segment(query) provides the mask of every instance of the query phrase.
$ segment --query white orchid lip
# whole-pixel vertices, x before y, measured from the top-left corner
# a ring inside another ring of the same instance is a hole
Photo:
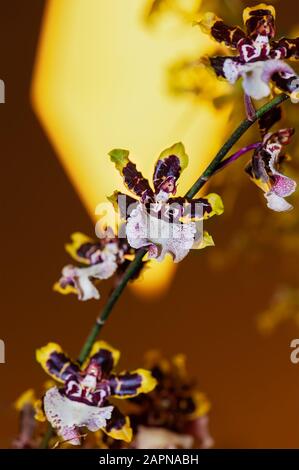
[[[111,417],[113,409],[113,406],[107,406],[101,407],[88,405],[84,403],[72,400],[64,395],[62,395],[57,387],[53,387],[47,391],[44,397],[44,409],[48,420],[57,431],[58,435],[62,437],[66,441],[73,445],[80,445],[81,441],[80,429],[85,427],[90,431],[94,432],[106,426],[107,422]]]
[[[236,82],[238,78],[243,77],[243,88],[246,94],[254,99],[259,100],[269,96],[271,92],[271,89],[269,84],[272,76],[276,73],[288,74],[295,77],[295,71],[287,64],[281,60],[273,59],[263,60],[252,62],[240,63],[230,58],[229,58],[224,61],[223,68],[223,72],[226,79],[232,84]],[[293,100],[299,99],[299,92],[293,92]]]
[[[135,249],[148,246],[153,246],[149,251],[149,256],[155,258],[159,261],[163,260],[166,254],[169,253],[173,256],[175,262],[179,262],[186,256],[193,245],[197,229],[195,222],[185,223],[171,223],[149,214],[144,206],[141,202],[132,212],[127,221],[126,232],[129,244]]]
[[[69,287],[73,289],[73,291],[77,293],[79,300],[85,301],[87,300],[100,298],[100,294],[93,282],[95,280],[102,280],[110,278],[116,272],[119,262],[119,258],[124,254],[115,243],[108,243],[106,247],[101,251],[99,260],[99,254],[96,250],[91,256],[91,264],[94,260],[96,264],[92,264],[86,267],[78,267],[71,265],[65,266],[62,271],[62,276],[58,283],[54,286],[55,289],[63,293],[65,288]]]
[[[293,206],[284,199],[283,197],[279,196],[272,191],[267,192],[269,193],[265,193],[265,197],[267,201],[267,207],[277,212],[287,212],[293,209]]]
[[[271,90],[270,89],[268,82],[263,79],[265,68],[265,62],[260,61],[253,63],[244,65],[240,67],[240,74],[243,78],[243,88],[246,94],[254,99],[259,100],[268,96],[269,96]]]
[[[271,82],[282,91],[291,94],[291,98],[294,103],[298,102],[298,96],[295,92],[293,80],[298,80],[297,74],[284,60],[292,59],[297,60],[299,55],[298,44],[298,38],[291,39],[283,37],[275,42],[275,9],[271,6],[263,4],[255,8],[249,7],[245,9],[243,18],[246,31],[240,27],[227,25],[222,19],[211,13],[206,13],[199,23],[205,33],[209,33],[218,43],[224,44],[235,52],[230,56],[216,56],[210,58],[210,63],[217,76],[225,78],[230,83],[234,84],[238,78],[243,77],[243,88],[249,97],[259,100],[270,95],[271,89]]]

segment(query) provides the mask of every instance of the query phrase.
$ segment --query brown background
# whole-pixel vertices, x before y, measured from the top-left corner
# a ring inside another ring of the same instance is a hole
[[[0,447],[7,447],[17,432],[17,417],[11,404],[21,392],[32,386],[38,389],[46,377],[34,359],[35,348],[51,340],[58,342],[75,357],[100,307],[98,302],[80,303],[73,297],[63,297],[52,292],[51,287],[63,264],[69,260],[62,247],[72,231],[79,230],[92,234],[93,226],[55,156],[32,111],[29,100],[30,81],[44,4],[42,0],[0,0],[0,75],[6,85],[6,105],[0,105],[1,178],[1,307],[0,336],[6,343],[6,365],[0,365]],[[257,312],[264,309],[273,290],[283,277],[275,253],[270,251],[263,254],[258,266],[241,261],[232,268],[219,273],[210,270],[205,254],[194,252],[181,264],[171,290],[160,300],[144,303],[130,292],[125,292],[105,330],[105,338],[123,351],[122,363],[124,367],[139,366],[142,354],[149,348],[159,347],[167,356],[181,351],[187,353],[190,372],[197,377],[212,401],[211,428],[218,447],[297,447],[299,443],[299,367],[291,364],[289,358],[289,342],[299,334],[291,322],[283,326],[268,338],[261,337],[256,330],[255,319]],[[211,229],[219,247],[225,247],[239,221],[236,213],[235,226],[224,218],[213,221]],[[298,2],[282,1],[277,5],[280,31],[289,29],[291,20],[298,21]],[[255,190],[248,185],[243,198],[255,197]],[[103,293],[103,300],[111,287],[108,282]],[[239,208],[247,201],[240,201]]]

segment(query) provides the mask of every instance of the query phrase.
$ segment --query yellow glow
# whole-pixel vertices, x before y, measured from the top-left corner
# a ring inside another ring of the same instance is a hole
[[[205,53],[210,41],[195,28],[180,25],[173,29],[154,32],[146,29],[142,19],[144,0],[48,0],[36,63],[32,91],[33,106],[68,175],[90,215],[96,220],[95,207],[116,189],[122,189],[122,181],[106,154],[114,147],[128,148],[140,170],[150,178],[154,162],[161,150],[180,140],[184,142],[190,158],[190,163],[182,178],[179,189],[183,193],[194,180],[218,146],[223,133],[226,114],[183,100],[177,101],[168,95],[165,89],[165,69],[174,60],[187,53]],[[151,296],[159,294],[170,282],[175,266],[168,260],[161,264],[155,263],[151,271],[144,275],[143,282],[135,284],[137,292],[146,293]]]

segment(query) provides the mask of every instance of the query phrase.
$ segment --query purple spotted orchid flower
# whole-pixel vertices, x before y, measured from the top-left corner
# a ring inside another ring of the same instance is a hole
[[[284,199],[291,195],[296,189],[297,183],[291,178],[280,172],[281,163],[287,159],[286,155],[281,153],[284,146],[290,143],[290,139],[294,133],[294,129],[290,128],[282,129],[275,132],[269,132],[265,134],[261,143],[255,150],[250,163],[246,166],[246,171],[250,176],[253,182],[263,190],[267,202],[267,206],[271,209],[279,212],[292,210],[293,206]]]
[[[131,421],[137,435],[131,445],[136,448],[159,448],[163,449],[172,448],[210,448],[214,443],[209,431],[209,412],[211,405],[205,394],[200,391],[194,381],[190,378],[186,366],[186,356],[179,354],[169,360],[162,356],[156,351],[148,352],[145,364],[146,368],[150,369],[158,384],[156,388],[149,394],[137,397],[132,400],[137,409],[131,415]]]
[[[58,282],[54,284],[54,290],[64,294],[74,293],[78,295],[79,300],[100,299],[100,293],[95,285],[95,281],[107,279],[113,276],[121,266],[122,264],[126,263],[127,256],[131,255],[133,251],[125,239],[116,237],[112,229],[109,228],[105,230],[105,236],[102,236],[96,241],[79,232],[74,233],[71,237],[72,242],[66,245],[66,250],[77,262],[81,263],[81,266],[68,265],[63,268],[61,277]]]
[[[281,164],[290,158],[286,154],[282,153],[283,147],[289,144],[292,136],[295,133],[293,128],[280,129],[274,132],[269,132],[272,126],[281,119],[281,108],[273,108],[264,115],[259,121],[259,125],[261,137],[261,141],[242,148],[234,154],[221,162],[218,167],[218,171],[222,169],[249,151],[254,150],[251,160],[247,165],[245,170],[255,184],[263,190],[269,208],[277,212],[288,211],[294,207],[284,199],[289,196],[296,190],[297,184],[295,180],[281,173],[280,168]]]
[[[203,198],[191,199],[184,197],[173,197],[177,191],[177,180],[189,162],[182,143],[177,143],[160,154],[155,166],[153,178],[153,190],[145,177],[137,170],[136,165],[129,160],[129,151],[121,149],[114,149],[109,154],[116,167],[123,177],[126,187],[133,192],[137,199],[131,197],[116,191],[109,199],[120,212],[121,217],[126,220],[126,235],[128,242],[132,248],[137,249],[144,247],[148,247],[148,256],[162,262],[166,254],[171,254],[175,262],[181,261],[188,253],[191,248],[201,248],[213,244],[213,240],[209,234],[198,229],[196,221],[209,218],[215,214],[219,215],[224,211],[221,199],[217,194],[211,194]]]
[[[63,440],[73,445],[81,445],[82,429],[87,429],[94,432],[100,429],[115,439],[119,439],[130,443],[132,436],[132,431],[129,418],[122,415],[117,408],[109,403],[109,397],[124,398],[134,397],[141,393],[147,393],[153,390],[156,385],[156,381],[148,370],[141,369],[131,372],[124,372],[116,375],[113,371],[121,354],[103,341],[99,341],[94,344],[89,357],[81,366],[65,355],[60,346],[52,342],[36,351],[37,360],[48,374],[62,385],[52,387],[46,392],[43,398],[43,409],[47,419]]]
[[[273,6],[262,3],[253,7],[246,8],[243,13],[243,19],[247,32],[236,26],[227,26],[222,20],[212,13],[207,13],[199,24],[204,32],[208,33],[217,41],[224,44],[237,52],[236,55],[211,57],[209,62],[218,77],[222,77],[233,84],[241,77],[243,78],[243,86],[246,97],[258,100],[269,96],[271,92],[270,83],[291,95],[291,100],[295,103],[299,102],[299,81],[297,75],[284,59],[299,60],[299,38],[294,39],[284,38],[274,41],[275,31],[275,10]]]

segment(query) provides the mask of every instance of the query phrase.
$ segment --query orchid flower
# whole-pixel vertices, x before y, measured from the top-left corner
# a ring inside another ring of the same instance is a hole
[[[208,415],[211,405],[204,393],[199,390],[195,383],[188,375],[186,368],[186,359],[184,355],[179,354],[168,360],[163,357],[156,351],[150,351],[147,356],[145,366],[150,369],[159,384],[150,394],[140,396],[130,400],[135,406],[135,413],[130,414],[132,424],[136,430],[136,436],[131,446],[138,448],[167,448],[210,448],[213,444],[213,440],[209,432],[209,420]]]
[[[109,403],[110,397],[121,398],[135,397],[141,393],[147,393],[153,390],[156,385],[156,380],[149,371],[143,369],[115,374],[113,370],[118,362],[120,353],[105,342],[99,341],[94,344],[87,360],[81,365],[69,358],[57,343],[51,343],[37,350],[36,357],[43,369],[56,381],[61,385],[52,387],[45,393],[42,403],[45,416],[60,437],[72,445],[81,445],[82,427],[94,432],[100,429],[115,439],[119,439],[129,442],[132,438],[132,431],[129,418],[122,415],[117,408]]]
[[[64,294],[74,293],[78,295],[79,300],[100,299],[100,294],[97,288],[94,284],[94,281],[107,279],[113,276],[121,265],[125,263],[127,255],[131,254],[133,251],[128,244],[125,239],[117,238],[111,228],[106,230],[106,236],[95,241],[89,237],[79,232],[74,233],[71,237],[72,241],[66,245],[66,250],[77,262],[81,263],[81,267],[70,265],[65,266],[62,271],[62,276],[57,283],[54,284],[54,290]]]
[[[275,132],[268,132],[272,125],[280,119],[280,111],[275,110],[270,112],[259,122],[262,140],[255,149],[251,160],[246,167],[246,171],[249,175],[254,183],[263,190],[267,202],[267,206],[271,209],[279,212],[291,210],[294,207],[284,199],[289,196],[296,190],[297,184],[295,180],[281,173],[280,168],[281,164],[289,158],[287,155],[282,153],[283,147],[290,143],[291,138],[294,133],[294,128],[281,129]]]
[[[109,198],[126,222],[126,235],[129,245],[136,250],[142,247],[148,247],[148,256],[162,262],[166,254],[171,254],[175,262],[181,261],[188,253],[191,248],[203,248],[209,245],[213,245],[213,240],[209,234],[200,230],[196,221],[206,219],[216,214],[220,215],[223,211],[223,205],[220,197],[216,194],[211,194],[205,197],[194,199],[183,197],[173,197],[177,191],[177,182],[182,172],[188,166],[188,157],[182,143],[177,143],[163,151],[160,155],[155,165],[153,177],[153,190],[146,178],[138,171],[135,164],[129,160],[129,151],[121,149],[114,149],[109,154],[117,169],[123,177],[125,185],[138,199],[133,198],[117,191]]]
[[[247,97],[259,100],[269,96],[271,92],[271,83],[283,91],[290,94],[291,100],[295,103],[299,102],[299,81],[296,73],[284,59],[299,60],[299,38],[294,39],[284,38],[274,41],[275,31],[275,10],[273,6],[262,3],[255,6],[246,8],[243,13],[243,19],[246,31],[237,26],[232,27],[227,25],[213,13],[206,13],[199,24],[204,32],[209,33],[218,43],[223,43],[237,53],[231,56],[218,56],[209,58],[210,63],[217,76],[225,79],[233,85],[241,76],[243,79],[243,88]]]

